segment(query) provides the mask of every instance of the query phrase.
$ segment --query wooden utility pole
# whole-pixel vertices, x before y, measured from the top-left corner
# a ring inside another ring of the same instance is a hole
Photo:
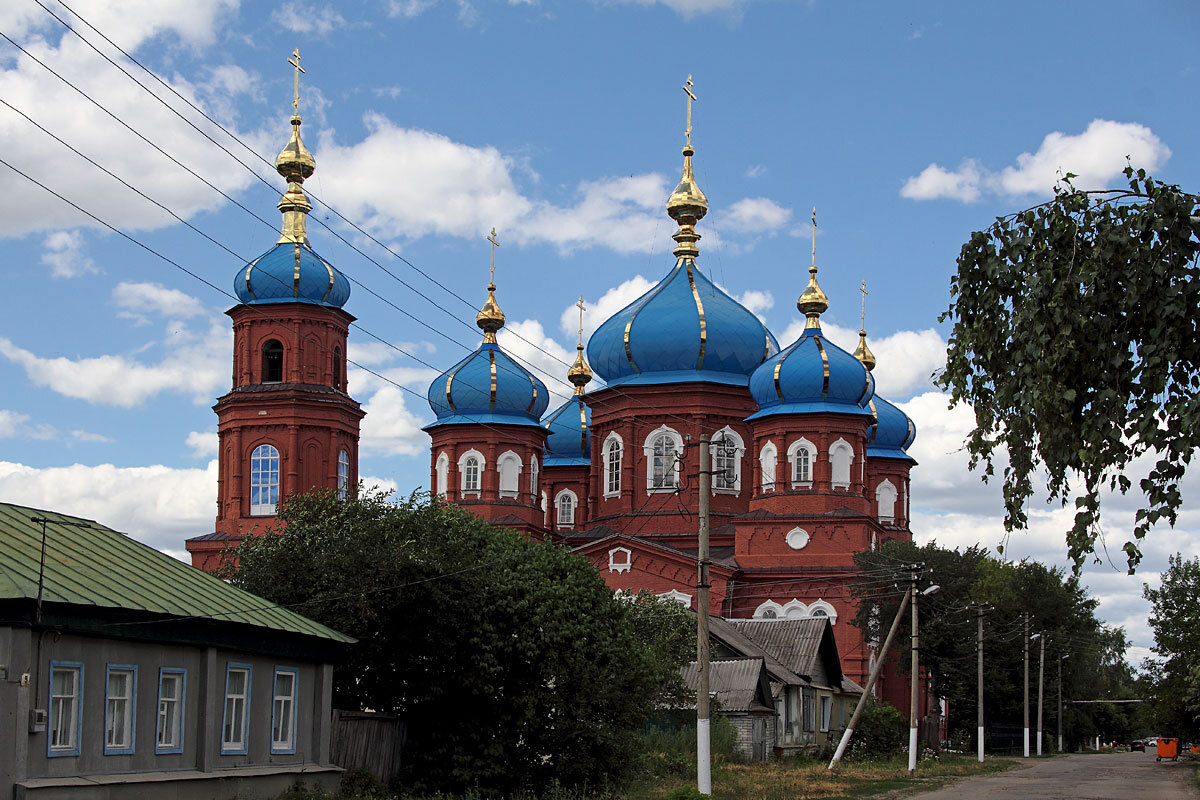
[[[698,513],[697,638],[698,681],[697,694],[697,787],[700,794],[711,795],[711,759],[709,674],[710,664],[708,619],[709,609],[709,503],[711,491],[711,473],[710,434],[701,434],[700,441],[698,486],[699,490]]]
[[[875,665],[870,674],[866,684],[847,727],[827,768],[832,771],[841,758],[854,731],[863,709],[872,693],[873,688],[885,662],[889,648],[895,637],[909,599],[910,588],[900,602],[890,630],[886,637],[881,650],[877,656]]]
[[[977,758],[981,764],[984,760],[984,659],[983,626],[984,604],[976,605],[977,615],[978,637],[977,669],[978,675],[977,698]]]
[[[1023,706],[1024,712],[1023,737],[1024,741],[1023,750],[1023,757],[1027,759],[1030,755],[1030,724],[1029,697],[1029,643],[1030,639],[1029,628],[1029,612],[1023,612],[1024,626],[1024,670],[1023,691],[1024,695]]]
[[[1037,737],[1036,752],[1038,756],[1042,756],[1043,746],[1043,689],[1044,667],[1045,643],[1046,637],[1043,632],[1039,637],[1040,650],[1039,657],[1038,698],[1037,727]]]
[[[915,565],[911,572],[911,586],[910,590],[911,602],[911,667],[909,752],[908,767],[909,772],[915,771],[917,759],[918,723],[919,643],[918,632],[918,596],[917,587],[918,573]]]

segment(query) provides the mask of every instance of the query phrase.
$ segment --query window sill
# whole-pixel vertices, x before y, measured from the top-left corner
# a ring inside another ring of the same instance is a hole
[[[277,513],[277,506],[258,506],[250,508],[250,517],[264,517],[275,516]]]
[[[812,489],[813,487],[812,482],[793,482],[791,486],[793,490],[800,489]]]
[[[501,491],[499,495],[501,499],[516,499],[518,495],[518,492]]]
[[[614,499],[619,498],[621,495],[620,489],[615,492],[606,492],[603,496],[604,499]]]
[[[648,495],[655,494],[659,494],[674,493],[678,491],[678,487],[658,487],[660,488],[651,487],[646,490]]]
[[[714,488],[712,491],[714,495],[721,495],[738,496],[740,493],[740,488]]]
[[[467,499],[479,499],[481,494],[477,491],[467,492],[469,491],[464,491],[460,493],[462,498]]]

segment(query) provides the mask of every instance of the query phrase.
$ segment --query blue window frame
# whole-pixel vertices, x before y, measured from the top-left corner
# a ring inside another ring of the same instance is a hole
[[[159,671],[159,679],[155,753],[160,754],[173,754],[182,753],[184,744],[187,669],[163,667]]]
[[[280,475],[280,452],[271,444],[260,444],[251,455],[250,512],[252,516],[268,516],[276,514],[279,497]]]
[[[48,696],[50,700],[49,708],[47,744],[47,757],[79,756],[82,731],[82,714],[84,663],[78,662],[50,660]]]
[[[248,751],[248,733],[252,665],[228,661],[226,671],[225,693],[221,740],[221,755],[245,755]]]
[[[291,667],[276,667],[274,672],[273,687],[271,753],[276,754],[295,754],[296,748],[298,713],[298,694],[299,670]]]
[[[125,664],[107,664],[106,669],[105,698],[105,728],[104,755],[127,755],[135,753],[136,726],[137,666]]]

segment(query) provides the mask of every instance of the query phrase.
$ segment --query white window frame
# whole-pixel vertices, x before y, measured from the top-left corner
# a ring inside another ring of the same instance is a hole
[[[106,664],[105,685],[104,741],[103,750],[104,755],[130,755],[135,752],[136,730],[137,666],[126,664]],[[124,678],[124,689],[122,694],[113,694],[113,677]],[[117,738],[120,733],[123,737]]]
[[[555,524],[557,529],[569,529],[574,527],[576,515],[578,507],[578,497],[571,489],[562,489],[555,496],[554,506],[555,508]],[[564,499],[570,502],[570,511],[569,518],[562,513]]]
[[[758,606],[753,613],[753,619],[784,619],[783,606],[773,601],[768,600]],[[775,616],[767,616],[765,612],[772,612]]]
[[[250,463],[250,516],[272,516],[277,513],[280,491],[281,461],[280,450],[270,443],[261,443],[255,447],[251,454]],[[270,502],[262,502],[265,496]]]
[[[820,727],[820,732],[829,732],[832,713],[832,703],[833,699],[831,695],[823,693],[819,695]]]
[[[669,591],[655,595],[660,598],[672,600],[678,603],[685,608],[692,608],[692,595],[680,591],[675,589]]]
[[[819,599],[812,602],[808,605],[808,617],[825,617],[829,619],[831,626],[836,625],[838,614],[833,605],[823,599]],[[817,612],[824,612],[823,614],[815,613]]]
[[[508,450],[499,456],[496,463],[496,470],[498,474],[498,489],[500,498],[516,498],[520,492],[520,483],[523,470],[523,462],[519,455],[512,450]]]
[[[679,467],[684,452],[682,436],[676,430],[664,425],[652,431],[646,438],[643,445],[643,449],[646,460],[646,486],[647,494],[675,492],[679,485]],[[660,441],[660,437],[667,437],[673,446],[673,453],[674,459],[669,473],[662,475],[662,481],[656,480],[654,451],[656,443]]]
[[[778,451],[772,440],[768,440],[761,449],[759,454],[760,470],[760,486],[762,492],[773,492],[776,484],[778,467]]]
[[[813,475],[817,454],[817,448],[812,442],[805,438],[800,438],[789,445],[787,453],[791,483],[792,488],[812,488],[814,479]],[[803,448],[808,454],[808,473],[807,477],[800,475],[797,469],[796,458],[797,452]]]
[[[854,449],[844,438],[840,438],[830,445],[828,455],[831,468],[831,487],[835,489],[847,489],[850,485],[853,464],[855,459]],[[848,453],[848,459],[844,464],[845,471],[841,474],[841,468],[836,453]]]
[[[51,660],[50,663],[48,696],[50,700],[47,730],[47,757],[79,756],[82,733],[82,715],[84,664],[80,662]],[[66,674],[71,676],[70,692],[54,693],[55,677],[59,674]]]
[[[439,454],[435,462],[436,486],[436,494],[440,497],[446,497],[447,493],[449,470],[449,458],[446,452],[442,451]]]
[[[725,426],[711,437],[711,453],[710,464],[713,471],[711,485],[713,494],[723,494],[736,495],[740,494],[742,483],[743,457],[745,453],[745,446],[743,438],[729,426]],[[721,442],[722,438],[733,445],[733,464],[734,480],[732,486],[722,486],[723,475],[719,476],[717,471],[721,468],[721,462],[724,458],[723,451],[724,447]]]
[[[482,493],[482,479],[486,469],[487,463],[482,453],[472,448],[459,456],[457,464],[460,480],[460,497],[480,497]],[[476,487],[467,489],[467,461],[472,458],[476,458],[478,465],[478,471],[476,475]]]
[[[624,443],[622,437],[617,432],[611,432],[604,440],[602,452],[604,463],[604,498],[610,498],[619,497],[622,489],[622,469],[624,449]],[[616,448],[615,459],[612,451],[614,444]]]
[[[345,448],[341,448],[338,454],[337,489],[337,495],[339,500],[345,500],[349,494],[350,461],[348,452]]]
[[[885,479],[877,485],[875,494],[877,517],[881,523],[890,524],[895,522],[895,507],[898,497],[896,488],[889,479]],[[887,513],[885,513],[885,500],[886,498]]]
[[[220,753],[224,755],[245,755],[248,751],[249,718],[251,697],[252,665],[244,663],[228,662],[226,668]],[[230,678],[235,673],[244,674],[243,693],[230,693]]]
[[[187,670],[183,668],[163,667],[159,670],[158,702],[156,717],[156,738],[155,753],[160,754],[183,753],[184,735],[184,717],[186,706],[186,690]],[[177,687],[173,697],[164,693],[164,683],[169,679]]]
[[[632,551],[624,547],[616,547],[608,550],[609,564],[608,568],[610,572],[622,573],[630,571],[632,563]],[[617,558],[620,554],[624,558]]]
[[[295,754],[298,716],[299,676],[298,668],[277,666],[274,670],[272,685],[272,709],[271,754]],[[284,695],[279,694],[279,680],[282,675],[291,676],[291,693]],[[286,736],[281,730],[281,723],[286,726]]]
[[[540,483],[540,467],[538,458],[532,455],[530,467],[530,496],[536,500],[538,494]]]

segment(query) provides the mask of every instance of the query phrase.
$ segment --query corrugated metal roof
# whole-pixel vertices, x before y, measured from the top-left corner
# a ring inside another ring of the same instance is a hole
[[[43,592],[43,602],[131,610],[180,617],[196,617],[244,624],[349,643],[354,639],[235,587],[96,522],[77,517],[0,502],[0,599],[36,599],[43,525],[31,521],[31,517],[46,517],[46,555]],[[75,523],[86,523],[87,527],[56,525],[53,520]]]
[[[792,671],[804,676],[811,676],[828,622],[825,618],[807,618],[803,619],[728,621],[729,625],[756,644]]]
[[[725,711],[748,711],[754,708],[764,707],[760,693],[760,684],[763,678],[763,660],[758,658],[712,660],[710,664],[709,681],[710,692],[716,695],[721,709]],[[698,666],[695,661],[682,668],[683,679],[690,690],[695,691],[698,685]]]

